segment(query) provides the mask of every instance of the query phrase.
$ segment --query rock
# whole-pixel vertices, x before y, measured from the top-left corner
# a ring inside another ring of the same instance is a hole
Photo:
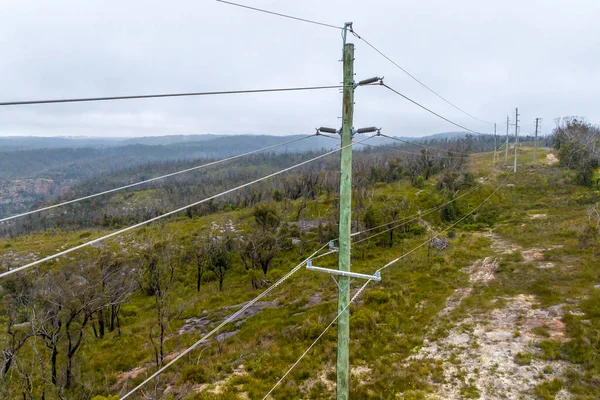
[[[492,332],[488,332],[485,334],[487,338],[493,341],[506,341],[511,340],[514,336],[515,335],[511,332],[501,331],[490,331]]]
[[[540,380],[540,372],[549,366],[552,372],[544,373],[544,380],[560,379],[568,369],[580,370],[577,366],[561,360],[545,360],[540,357],[540,352],[534,343],[538,338],[531,330],[541,326],[546,328],[551,340],[564,341],[564,325],[561,320],[565,303],[546,308],[540,308],[537,297],[530,295],[518,295],[513,297],[503,297],[503,307],[479,313],[471,314],[455,324],[446,337],[423,341],[423,345],[407,360],[406,365],[423,360],[431,360],[443,366],[443,376],[431,382],[436,392],[434,396],[428,398],[442,398],[446,400],[461,400],[465,398],[462,390],[466,382],[478,389],[480,399],[509,399],[532,398],[522,395],[526,393],[533,393]],[[533,354],[531,361],[522,363],[515,357],[519,354]],[[482,260],[475,265],[486,264]]]
[[[202,330],[208,326],[211,322],[211,320],[205,317],[191,317],[193,318],[186,319],[185,322],[179,330],[179,334],[187,333],[198,330]]]
[[[215,335],[215,340],[218,341],[222,341],[228,339],[228,338],[233,336],[239,332],[239,328],[238,330],[227,332],[225,332]]]
[[[533,220],[540,219],[546,219],[547,217],[547,215],[545,214],[534,214],[530,216],[529,219]]]
[[[552,165],[558,163],[559,161],[555,155],[551,153],[549,153],[546,158],[546,164],[548,165]]]
[[[449,244],[443,239],[439,237],[432,239],[429,243],[429,247],[438,249],[439,251],[444,250],[449,247]]]

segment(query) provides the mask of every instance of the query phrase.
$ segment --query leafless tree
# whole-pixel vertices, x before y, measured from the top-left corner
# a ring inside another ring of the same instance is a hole
[[[177,260],[175,252],[170,243],[171,241],[168,236],[159,236],[146,238],[145,248],[142,254],[144,265],[144,270],[147,290],[153,295],[155,302],[155,307],[158,332],[158,337],[154,337],[154,328],[149,333],[149,339],[154,349],[156,366],[159,368],[163,365],[165,355],[164,344],[166,331],[171,317],[168,306],[168,295],[174,280],[175,270]],[[154,341],[158,339],[158,344]]]

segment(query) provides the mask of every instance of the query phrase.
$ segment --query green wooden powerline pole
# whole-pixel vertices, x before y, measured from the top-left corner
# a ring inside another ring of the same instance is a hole
[[[518,150],[517,152],[518,144],[518,129],[519,117],[518,108],[516,108],[515,113],[515,138],[514,159],[514,171],[516,174],[517,170],[517,156]]]
[[[494,123],[494,161],[496,161],[497,155],[497,138],[496,123]]]
[[[538,130],[540,118],[536,118],[535,123],[536,121],[535,132],[534,147],[533,162],[534,166],[536,165],[537,151],[537,146]]]
[[[506,127],[506,135],[505,154],[505,162],[508,162],[508,158],[509,142],[509,117],[507,114]]]
[[[354,45],[345,43],[343,54],[343,82],[344,86],[343,95],[341,145],[340,190],[339,250],[339,271],[350,271],[351,251],[351,200],[352,178],[352,146],[351,148],[353,130],[354,89],[353,85],[354,77]],[[337,400],[348,400],[349,392],[349,311],[348,304],[350,300],[350,279],[346,276],[339,276],[338,281],[338,311],[339,315],[338,322],[337,376]]]

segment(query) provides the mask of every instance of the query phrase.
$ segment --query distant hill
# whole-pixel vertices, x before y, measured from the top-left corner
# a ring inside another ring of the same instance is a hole
[[[138,144],[152,146],[166,146],[182,144],[188,144],[211,142],[223,144],[233,143],[240,139],[245,142],[247,138],[258,138],[262,141],[273,142],[269,138],[281,141],[283,136],[261,135],[234,135],[212,134],[191,134],[187,135],[174,135],[160,136],[111,138],[67,136],[63,137],[46,137],[24,136],[0,137],[0,152],[10,152],[24,150],[49,149],[72,148],[96,148],[121,147]],[[406,140],[421,141],[462,138],[468,134],[464,132],[446,132],[420,137],[398,136]],[[334,143],[331,139],[319,138],[312,143],[311,149],[332,147],[329,142]],[[292,139],[302,135],[291,135],[284,137]],[[387,140],[380,140],[381,144]]]
[[[425,137],[421,138],[418,139],[422,140],[435,140],[456,139],[460,139],[465,137],[469,134],[466,132],[456,131],[458,132],[446,132],[429,135]],[[413,140],[415,139],[414,137]]]

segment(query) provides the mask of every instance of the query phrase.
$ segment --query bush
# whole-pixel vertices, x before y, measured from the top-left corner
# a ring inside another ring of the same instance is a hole
[[[549,400],[554,399],[556,394],[561,390],[564,384],[562,380],[554,379],[555,380],[544,382],[542,383],[535,388],[535,392],[540,398]]]
[[[382,290],[373,290],[369,292],[368,292],[366,296],[366,302],[369,303],[383,304],[388,302],[390,298],[389,294],[386,292]]]
[[[455,220],[457,218],[458,214],[458,210],[456,205],[456,201],[451,203],[447,204],[442,208],[441,213],[441,217],[443,221],[447,222],[451,222]]]
[[[530,365],[532,360],[532,354],[530,353],[522,353],[518,352],[514,359],[514,360],[517,364],[522,366],[525,365]]]
[[[314,323],[311,323],[301,329],[301,338],[304,339],[311,340],[315,340],[322,332],[323,331],[323,327],[318,324]]]
[[[350,321],[351,327],[358,329],[370,329],[374,323],[372,319],[371,311],[363,309],[360,309],[352,316]]]
[[[423,176],[420,175],[416,177],[415,184],[414,186],[419,189],[423,189],[424,187],[425,180]]]
[[[200,365],[189,365],[185,367],[184,366],[181,376],[180,380],[183,384],[183,382],[190,382],[198,384],[207,383],[208,381],[204,368]]]

